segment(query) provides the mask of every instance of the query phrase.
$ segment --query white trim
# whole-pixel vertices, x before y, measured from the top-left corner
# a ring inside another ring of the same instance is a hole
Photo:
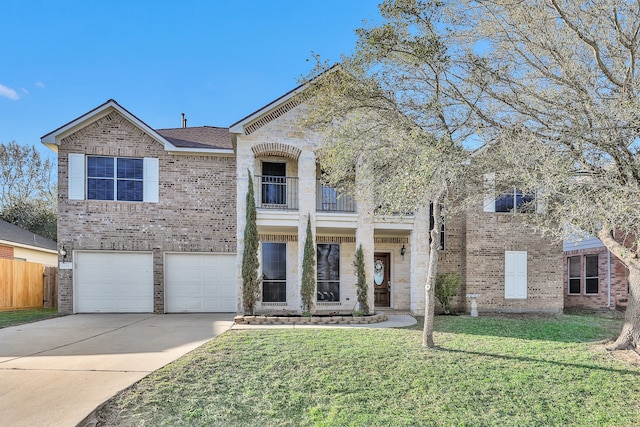
[[[159,158],[143,158],[143,202],[156,203],[159,201]]]
[[[85,155],[78,153],[68,153],[68,199],[73,200],[84,200],[86,195],[85,192]]]
[[[0,239],[0,245],[3,245],[17,247],[27,249],[49,253],[56,254],[58,253],[57,250],[46,249],[40,247],[23,244]]]
[[[484,182],[484,205],[483,212],[495,212],[495,172],[484,174],[483,178]]]

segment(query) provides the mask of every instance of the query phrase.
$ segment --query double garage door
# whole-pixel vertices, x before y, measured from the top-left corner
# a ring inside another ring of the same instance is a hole
[[[94,251],[96,252],[76,252],[75,257],[74,277],[75,287],[75,312],[80,313],[105,312],[117,313],[136,312],[153,312],[153,257],[151,253]],[[165,280],[165,312],[235,312],[237,297],[235,282],[235,255],[219,254],[175,254],[165,254],[164,276]]]

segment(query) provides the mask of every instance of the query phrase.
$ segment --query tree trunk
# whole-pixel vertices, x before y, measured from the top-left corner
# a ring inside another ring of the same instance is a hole
[[[611,252],[628,268],[629,272],[628,280],[629,284],[629,290],[628,301],[623,326],[620,335],[613,344],[607,347],[608,350],[635,349],[636,351],[640,349],[640,262],[638,261],[637,254],[614,239],[612,229],[605,225],[597,234],[597,236]]]
[[[625,314],[625,317],[621,333],[617,339],[612,345],[606,348],[610,350],[616,350],[632,348],[636,350],[640,350],[640,303],[639,299],[640,293],[640,268],[633,264],[628,266],[629,270],[629,290],[628,303]]]
[[[438,255],[438,251],[440,239],[440,232],[442,224],[441,207],[445,194],[445,190],[439,192],[433,201],[433,211],[434,225],[430,232],[430,247],[427,277],[425,288],[425,314],[422,345],[424,347],[431,348],[435,347],[433,338],[434,326],[435,290],[435,286],[437,274]]]

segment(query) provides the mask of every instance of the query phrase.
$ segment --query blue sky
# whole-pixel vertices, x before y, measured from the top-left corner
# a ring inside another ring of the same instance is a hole
[[[339,61],[341,53],[351,53],[356,41],[355,29],[376,18],[378,0],[217,0],[173,1],[112,0],[107,2],[59,0],[3,0],[0,11],[0,143],[16,142],[26,145],[35,145],[43,153],[53,156],[49,150],[40,144],[40,137],[112,98],[153,128],[180,127],[180,113],[185,112],[189,126],[228,126],[297,86],[299,78],[308,74],[313,66],[312,51],[333,63]]]

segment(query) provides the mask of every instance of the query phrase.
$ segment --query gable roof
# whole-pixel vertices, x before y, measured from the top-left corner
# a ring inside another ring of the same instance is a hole
[[[217,137],[213,141],[205,142],[206,138],[192,136],[188,132],[184,132],[183,138],[178,138],[170,136],[175,142],[172,142],[131,113],[114,100],[110,99],[104,103],[53,131],[45,135],[41,138],[41,142],[53,150],[57,152],[57,146],[61,144],[62,139],[96,121],[114,111],[116,111],[132,123],[164,146],[165,151],[172,153],[192,153],[233,155],[233,151],[230,145],[220,144],[224,137]],[[193,136],[197,133],[193,131]]]
[[[256,131],[256,130],[301,104],[307,99],[304,94],[309,85],[323,76],[341,69],[340,64],[335,64],[324,72],[308,81],[300,85],[278,98],[231,125],[229,131],[233,134],[243,134],[248,135]]]
[[[0,242],[6,242],[12,244],[16,244],[19,246],[24,246],[46,250],[50,252],[57,253],[57,243],[54,241],[24,229],[8,222],[0,220]]]

